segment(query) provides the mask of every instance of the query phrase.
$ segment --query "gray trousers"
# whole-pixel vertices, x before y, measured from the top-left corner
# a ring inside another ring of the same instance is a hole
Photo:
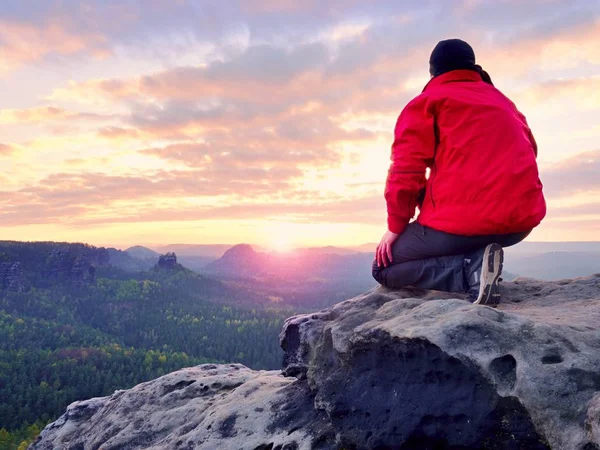
[[[491,243],[497,243],[504,247],[512,246],[522,241],[529,235],[531,231],[520,233],[500,235],[476,236],[461,236],[438,231],[415,222],[409,224],[404,232],[398,238],[392,246],[392,262],[388,267],[378,266],[375,260],[373,264],[373,277],[382,285],[389,288],[400,288],[408,286],[450,292],[467,292],[468,288],[465,273],[465,260],[473,256]]]

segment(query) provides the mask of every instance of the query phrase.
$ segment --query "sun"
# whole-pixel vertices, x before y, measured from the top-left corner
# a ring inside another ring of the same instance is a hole
[[[296,249],[298,243],[297,238],[299,235],[299,230],[297,224],[284,221],[270,221],[267,225],[262,228],[262,239],[261,240],[265,248],[278,253],[289,253]]]
[[[288,237],[284,236],[273,236],[270,243],[270,247],[276,252],[281,253],[285,253],[289,252],[293,250],[293,243]]]

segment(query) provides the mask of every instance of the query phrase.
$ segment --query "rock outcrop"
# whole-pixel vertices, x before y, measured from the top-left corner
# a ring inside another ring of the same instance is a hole
[[[31,448],[40,450],[77,449],[229,449],[335,449],[334,433],[324,413],[313,409],[313,398],[305,382],[282,376],[278,371],[253,371],[239,364],[224,365],[203,365],[177,371],[150,382],[141,384],[127,391],[117,391],[111,397],[97,398],[71,404],[64,415],[44,430],[39,440]]]
[[[157,264],[157,268],[162,269],[171,270],[177,267],[177,258],[175,253],[171,252],[170,252],[160,256]]]
[[[83,254],[76,259],[73,264],[71,271],[71,278],[74,282],[79,284],[92,283],[95,281],[95,276],[96,268],[90,263],[89,258],[87,254]]]
[[[4,262],[0,264],[0,290],[6,290],[16,292],[24,292],[27,288],[27,282],[25,278],[22,264],[19,262]]]
[[[317,313],[288,318],[281,333],[281,344],[285,351],[283,371],[256,372],[239,365],[200,366],[179,371],[104,398],[74,403],[60,419],[47,427],[32,449],[317,449],[459,449],[596,450],[600,448],[600,276],[550,283],[521,279],[503,286],[504,303],[497,309],[474,305],[448,294],[413,290],[391,291],[380,288]]]
[[[81,248],[78,246],[66,246],[53,249],[49,257],[47,273],[48,278],[54,280],[66,281],[67,280],[79,285],[95,282],[96,266],[105,266],[109,264],[110,258],[108,252],[105,248],[97,248],[88,246]]]

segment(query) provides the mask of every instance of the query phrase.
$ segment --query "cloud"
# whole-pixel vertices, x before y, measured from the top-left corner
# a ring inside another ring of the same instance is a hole
[[[49,98],[53,100],[101,99],[126,103],[131,108],[139,108],[153,99],[156,103],[149,106],[162,108],[166,103],[171,111],[187,109],[192,114],[229,115],[244,111],[270,108],[274,113],[284,105],[300,104],[313,100],[341,108],[360,108],[367,110],[394,101],[398,110],[405,99],[403,83],[418,73],[426,83],[427,60],[432,47],[438,39],[457,34],[463,35],[474,44],[479,57],[494,75],[505,76],[524,75],[544,64],[554,64],[556,71],[565,65],[600,61],[600,54],[596,46],[588,47],[600,38],[600,22],[589,19],[597,16],[589,2],[554,2],[554,10],[544,2],[526,2],[529,6],[504,2],[497,5],[486,2],[476,3],[466,15],[448,3],[409,2],[401,7],[382,2],[368,14],[358,6],[341,8],[337,2],[327,2],[316,9],[315,5],[287,2],[288,6],[305,12],[308,17],[301,17],[297,26],[311,27],[310,15],[316,15],[317,11],[328,11],[327,6],[340,9],[340,16],[331,16],[328,23],[321,23],[321,33],[308,43],[301,40],[262,42],[258,39],[232,51],[228,50],[202,65],[177,67],[129,79],[102,79],[71,83],[65,88],[57,89]],[[369,23],[360,27],[361,32],[339,42],[327,32],[346,17],[361,17]],[[550,38],[546,35],[549,21],[553,23],[560,11],[569,17]],[[511,27],[486,27],[495,14],[502,20],[511,20]],[[449,16],[454,20],[435,21]],[[246,17],[247,21],[259,20],[253,17]],[[258,8],[274,21],[273,16]],[[254,2],[256,8],[264,2]],[[412,86],[411,95],[418,91]]]
[[[61,175],[51,177],[39,186],[16,193],[0,192],[0,224],[7,226],[42,223],[68,223],[72,226],[89,226],[110,223],[136,223],[166,221],[231,220],[267,220],[285,217],[288,221],[302,223],[345,223],[376,224],[384,223],[385,204],[382,194],[363,197],[325,197],[313,192],[288,190],[279,194],[273,188],[280,182],[271,180],[260,191],[254,183],[247,183],[244,187],[237,182],[228,187],[210,185],[193,173],[183,178],[179,173],[175,178],[168,175],[150,182],[147,178],[125,177],[109,177],[97,174],[81,177]],[[251,189],[254,195],[267,195],[268,201],[229,200],[227,205],[191,205],[179,199],[189,197],[224,195],[243,187]],[[259,173],[250,173],[251,178],[264,178]]]
[[[272,27],[283,19],[255,10],[256,14],[247,14],[249,10],[238,6],[238,2],[215,2],[211,0],[196,0],[192,2],[180,0],[163,0],[108,2],[101,0],[90,0],[83,2],[52,0],[30,0],[21,2],[10,1],[0,4],[0,52],[4,69],[13,69],[23,64],[34,63],[55,58],[113,57],[122,54],[132,57],[175,61],[178,56],[189,54],[191,49],[205,45],[238,46],[238,37],[251,31],[259,40],[266,23]],[[302,25],[310,24],[310,17],[304,17]],[[291,17],[286,21],[290,27],[295,20]]]
[[[517,99],[542,107],[554,106],[563,111],[565,110],[565,105],[572,104],[580,110],[587,109],[600,109],[600,76],[592,76],[588,77],[566,78],[559,78],[534,84],[515,94]]]
[[[48,23],[37,26],[32,24],[11,22],[5,19],[0,21],[0,72],[14,69],[24,64],[34,62],[50,56],[60,56],[85,55],[95,57],[106,57],[109,52],[105,39],[101,34],[90,33],[86,32],[71,33],[60,23]]]
[[[100,214],[104,211],[118,210],[120,214],[135,213],[139,205],[146,202],[160,212],[159,205],[161,201],[176,202],[183,198],[212,199],[227,196],[231,198],[256,198],[263,196],[278,198],[292,189],[291,180],[301,176],[302,172],[292,167],[286,168],[263,169],[256,167],[245,169],[241,168],[223,167],[217,168],[207,167],[193,171],[159,171],[149,174],[115,176],[92,172],[52,174],[35,185],[16,191],[0,191],[0,223],[7,225],[30,223],[60,222],[77,219],[79,214]]]
[[[141,50],[157,30],[168,33],[175,30],[179,27],[197,30],[212,28],[207,17],[186,2],[153,0],[146,2],[131,1],[115,2],[106,2],[102,0],[91,0],[83,2],[52,0],[29,0],[20,2],[8,1],[0,4],[0,53],[3,69],[13,69],[23,64],[68,57],[77,58],[105,58],[111,55],[120,47],[136,47]],[[208,7],[205,12],[213,8]]]
[[[148,98],[172,101],[186,101],[191,98],[200,100],[223,99],[234,99],[240,101],[256,101],[262,104],[278,104],[292,97],[300,98],[310,78],[301,79],[301,75],[306,75],[315,70],[322,71],[326,65],[329,58],[328,49],[322,44],[309,44],[290,49],[285,49],[272,45],[261,45],[253,46],[225,61],[216,61],[204,67],[179,67],[148,75],[127,79],[109,79],[91,80],[79,83],[71,82],[66,88],[58,89],[48,98],[54,100],[75,100],[89,96],[98,97],[107,97],[114,101],[124,100],[141,102]],[[294,81],[300,83],[295,88],[274,94],[274,89],[288,87]]]
[[[371,193],[382,189],[377,160],[387,157],[394,122],[403,105],[427,83],[427,62],[431,49],[439,39],[460,36],[473,43],[479,59],[502,89],[537,113],[534,121],[543,122],[573,138],[578,132],[600,133],[593,125],[593,113],[584,120],[573,111],[594,111],[600,104],[598,78],[600,26],[596,2],[543,0],[521,1],[437,1],[257,0],[218,2],[207,0],[89,1],[32,0],[0,3],[0,59],[26,79],[29,67],[51,64],[67,66],[70,75],[45,98],[45,103],[19,105],[0,111],[0,123],[7,132],[0,154],[7,155],[13,144],[24,150],[18,161],[29,173],[21,179],[21,190],[0,192],[0,224],[49,223],[97,224],[122,221],[286,218],[297,222],[384,223],[383,197]],[[600,190],[592,175],[597,170],[598,152],[588,152],[542,168],[542,177],[556,217],[566,218],[594,213],[593,201],[579,206],[559,202],[571,195],[591,196]],[[565,146],[565,157],[576,149]]]
[[[588,12],[587,17],[582,17],[580,22],[566,21],[558,29],[541,24],[536,32],[529,31],[507,36],[508,31],[495,31],[493,40],[480,42],[475,47],[479,62],[489,71],[493,79],[495,74],[504,80],[531,81],[539,82],[550,77],[563,77],[565,72],[571,70],[581,73],[600,63],[600,50],[595,43],[600,37],[600,20],[598,20],[598,10]]]
[[[209,56],[216,61],[251,43],[254,61],[266,58],[265,68],[269,68],[269,55],[260,55],[260,43],[279,43],[282,48],[299,46],[330,35],[341,25],[370,24],[371,32],[381,37],[375,39],[367,32],[362,37],[371,42],[359,52],[365,58],[385,53],[389,56],[401,54],[404,49],[422,47],[427,53],[439,39],[453,35],[467,36],[474,41],[493,45],[518,44],[533,40],[547,40],[560,32],[585,28],[597,18],[598,6],[595,1],[575,0],[518,2],[510,0],[496,2],[478,1],[451,2],[410,0],[401,2],[382,0],[363,2],[352,0],[280,0],[248,0],[231,2],[163,0],[108,2],[101,0],[89,0],[85,2],[50,0],[30,0],[21,2],[3,2],[0,6],[1,27],[0,52],[9,66],[34,62],[55,57],[110,57],[123,56],[176,62],[182,55],[193,55],[195,50],[208,46],[218,50]],[[305,54],[291,63],[291,67],[318,55]],[[349,57],[345,62],[353,64]]]
[[[600,192],[600,179],[598,175],[600,172],[600,150],[582,152],[554,164],[541,168],[541,178],[545,186],[545,193],[550,197],[564,197],[583,192]]]
[[[198,137],[198,130],[229,127],[233,129],[261,129],[278,128],[278,122],[285,121],[284,127],[291,131],[296,121],[297,135],[310,136],[314,128],[330,127],[334,123],[341,125],[336,118],[345,114],[396,114],[414,93],[406,88],[403,77],[393,74],[373,78],[368,66],[352,70],[341,70],[336,65],[337,57],[324,46],[315,44],[287,50],[265,45],[250,48],[226,62],[218,62],[202,67],[182,67],[130,79],[93,80],[80,83],[72,83],[67,87],[55,91],[50,97],[53,101],[76,101],[83,98],[85,102],[95,98],[104,103],[114,102],[130,110],[130,115],[124,121],[127,126],[161,138],[177,139]],[[394,65],[410,67],[410,60],[402,60]],[[312,125],[299,133],[302,124]],[[197,134],[190,137],[189,130]]]
[[[81,120],[92,121],[111,120],[115,116],[107,116],[95,113],[78,113],[69,111],[65,109],[54,106],[43,106],[24,109],[0,109],[0,124],[13,124],[36,123],[46,123],[54,121],[68,121]]]
[[[236,58],[226,61],[218,61],[208,66],[203,75],[206,80],[231,83],[254,81],[268,84],[286,82],[296,77],[298,74],[320,68],[326,65],[329,55],[326,47],[321,43],[312,43],[297,46],[291,49],[286,49],[270,45],[261,44],[250,47]]]
[[[0,156],[10,155],[14,151],[14,147],[13,147],[10,145],[0,143]]]
[[[359,198],[334,198],[319,202],[292,203],[288,202],[276,202],[249,204],[242,203],[226,206],[184,208],[168,208],[158,211],[152,208],[143,209],[137,213],[102,219],[101,222],[155,222],[159,216],[164,221],[236,220],[282,220],[299,223],[348,223],[374,225],[381,225],[385,223],[385,204],[382,195]],[[81,226],[99,223],[94,219],[83,219],[77,224]]]
[[[597,196],[591,197],[589,203],[571,206],[566,206],[550,208],[548,216],[549,220],[564,220],[565,218],[575,220],[583,218],[595,217],[600,220],[600,202],[596,201]]]
[[[503,0],[491,2],[482,0],[482,1],[463,2],[463,8],[459,8],[457,15],[461,17],[463,21],[472,23],[478,28],[483,28],[492,31],[490,38],[497,42],[517,43],[534,38],[551,38],[566,31],[592,23],[597,19],[598,5],[586,0],[535,0],[524,2],[516,0]]]
[[[139,137],[141,133],[137,130],[132,128],[126,128],[115,126],[100,128],[97,133],[99,137],[105,138],[110,140],[129,139],[135,139]]]
[[[247,168],[266,167],[295,167],[302,164],[319,165],[323,164],[336,165],[337,152],[324,149],[320,152],[303,149],[299,150],[286,148],[281,144],[261,145],[255,148],[251,145],[243,148],[237,147],[231,142],[224,146],[219,146],[203,144],[175,144],[162,148],[146,149],[145,153],[176,162],[181,162],[190,167],[209,167],[213,170],[236,170],[242,178]]]

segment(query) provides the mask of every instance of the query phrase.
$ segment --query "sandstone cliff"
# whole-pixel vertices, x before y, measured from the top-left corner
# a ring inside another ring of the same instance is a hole
[[[171,270],[175,269],[177,265],[177,258],[176,254],[172,252],[167,253],[159,256],[158,262],[156,266],[158,269]]]
[[[4,289],[5,290],[17,292],[22,292],[26,290],[27,282],[25,278],[22,264],[19,262],[0,262],[0,291]]]
[[[107,397],[73,403],[59,420],[48,426],[32,449],[338,449],[529,449],[600,450],[600,275],[588,278],[549,283],[521,279],[503,286],[505,302],[497,310],[473,305],[446,294],[412,290],[392,292],[379,288],[320,312],[288,319],[281,333],[281,344],[285,351],[283,371],[253,371],[241,365],[206,365],[185,369]]]

